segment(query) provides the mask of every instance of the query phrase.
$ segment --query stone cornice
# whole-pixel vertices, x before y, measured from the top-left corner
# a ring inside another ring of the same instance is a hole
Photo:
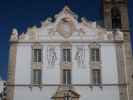
[[[98,40],[100,41],[68,41],[71,43],[115,43],[113,44],[118,43],[124,43],[124,41],[123,40],[117,41],[104,41],[100,40],[102,41]],[[63,43],[67,41],[60,41],[56,40],[58,41],[22,41],[10,42],[13,43],[19,43],[17,44],[21,43],[19,44],[31,43],[29,44],[37,43],[41,43],[39,44],[44,43]]]
[[[111,83],[109,84],[71,84],[71,86],[127,86],[127,83]],[[23,86],[21,87],[25,86],[27,87],[30,86],[65,86],[62,84],[7,84],[7,86]]]

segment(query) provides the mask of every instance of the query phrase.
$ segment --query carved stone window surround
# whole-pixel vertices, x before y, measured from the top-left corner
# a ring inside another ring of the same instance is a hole
[[[90,58],[90,62],[89,60],[90,65],[101,65],[101,45],[100,45],[97,43],[92,43],[88,46],[90,50],[89,52]],[[99,49],[99,61],[91,61],[91,49]]]
[[[90,53],[89,51],[90,59],[89,63],[90,67],[90,79],[92,84],[98,85],[102,84],[102,69],[101,71],[102,68],[101,63],[102,65],[101,58],[101,45],[100,45],[97,43],[92,43],[89,45]],[[99,61],[91,61],[91,50],[92,48],[96,48],[97,49],[98,47],[99,51]],[[94,82],[93,77],[93,70],[100,70],[100,80],[101,82],[100,83],[96,83],[96,84],[92,82]]]
[[[61,69],[72,69],[72,64],[61,64]]]
[[[31,64],[31,84],[34,84],[31,86],[38,86],[40,89],[40,87],[42,83],[42,72],[43,58],[43,46],[38,43],[34,43],[36,44],[33,44],[31,48],[32,50]],[[34,83],[33,80],[33,71],[36,70],[40,70],[41,72],[41,81],[38,85],[38,83]],[[34,53],[33,50],[36,49],[41,49],[42,54],[41,52],[42,56],[41,54],[41,62],[34,62],[33,59],[34,54],[32,53]]]
[[[38,65],[38,66],[42,64],[43,64],[43,46],[38,43],[36,43],[32,45],[32,65]],[[33,60],[34,54],[33,50],[35,49],[41,49],[41,55],[42,53],[41,58],[41,62],[34,62]]]
[[[95,63],[91,62],[93,63],[90,63],[90,68],[93,69],[101,69],[101,63],[99,62]]]
[[[60,47],[61,49],[61,55],[60,53],[61,57],[60,62],[62,63],[60,63],[62,67],[63,66],[72,66],[72,46],[70,42],[66,42],[62,43]],[[64,49],[71,49],[70,53],[71,55],[70,54],[71,58],[71,62],[66,63],[62,61],[63,53],[62,49],[63,50]]]

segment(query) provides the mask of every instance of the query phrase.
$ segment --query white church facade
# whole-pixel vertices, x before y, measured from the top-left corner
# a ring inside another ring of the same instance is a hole
[[[96,22],[88,21],[84,18],[81,18],[79,22],[77,14],[76,16],[67,6],[55,16],[54,20],[51,18],[46,19],[42,24],[41,27],[36,27],[28,28],[27,32],[21,34],[14,28],[10,40],[11,44],[10,49],[9,63],[8,92],[8,100],[130,100],[128,94],[127,82],[126,77],[127,71],[125,67],[126,60],[125,62],[126,57],[124,52],[125,48],[123,44],[124,40],[123,32],[118,29],[114,31],[110,31],[96,24]]]

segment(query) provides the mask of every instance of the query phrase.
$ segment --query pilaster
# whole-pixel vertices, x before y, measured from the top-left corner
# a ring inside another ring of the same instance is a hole
[[[8,72],[8,77],[7,86],[8,84],[7,93],[7,99],[9,100],[13,100],[14,93],[15,87],[14,83],[15,85],[15,73],[16,63],[16,59],[17,45],[16,43],[11,43],[9,53],[9,59]]]
[[[133,100],[133,77],[132,79],[133,71],[133,59],[132,55],[131,51],[132,53],[131,46],[131,45],[129,41],[125,41],[123,45],[124,49],[124,58],[125,66],[126,70],[125,68],[126,74],[127,88],[127,90],[128,100]]]
[[[116,46],[116,52],[117,64],[118,78],[118,84],[126,84],[126,75],[125,72],[126,74],[125,68],[124,57],[123,53],[123,49],[122,44],[124,43],[117,43]],[[127,87],[125,86],[119,86],[119,90],[120,100],[128,100],[127,95]]]

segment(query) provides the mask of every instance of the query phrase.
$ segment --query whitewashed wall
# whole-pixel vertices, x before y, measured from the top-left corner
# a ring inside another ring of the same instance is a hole
[[[44,87],[41,89],[37,87],[33,87],[31,90],[29,87],[16,87],[15,92],[14,100],[51,100],[51,98],[54,94],[56,89],[58,88],[56,87]]]
[[[42,80],[43,84],[59,84],[61,80],[60,79],[60,44],[56,43],[52,44],[45,43],[47,44],[42,44],[43,46],[43,57]],[[117,66],[115,50],[115,46],[111,43],[101,43],[101,57],[102,63],[101,67],[102,75],[102,83],[105,84],[117,84],[118,80],[117,71]],[[15,83],[18,84],[30,84],[31,82],[31,44],[24,44],[19,43],[17,47],[17,56],[15,78]],[[106,100],[119,100],[119,88],[116,86],[103,87],[102,89],[98,87],[94,86],[96,87],[91,88],[88,86],[77,86],[76,88],[75,86],[75,91],[80,94],[81,97],[80,100]],[[82,66],[78,66],[76,61],[75,58],[76,51],[77,45],[82,45],[74,43],[72,46],[72,63],[72,83],[75,84],[89,84],[91,83],[90,76],[89,56],[89,50],[88,43],[86,44],[87,43],[81,44],[84,46],[85,50],[85,64]],[[15,86],[15,93],[14,100],[51,100],[51,98],[54,94],[56,92],[57,88],[56,86],[50,87],[42,87],[41,89],[38,87],[33,87],[32,89],[28,87],[21,87],[17,86],[16,88]],[[55,45],[56,48],[55,48],[57,55],[57,59],[55,66],[49,66],[47,62],[47,46],[49,46],[50,45]]]

